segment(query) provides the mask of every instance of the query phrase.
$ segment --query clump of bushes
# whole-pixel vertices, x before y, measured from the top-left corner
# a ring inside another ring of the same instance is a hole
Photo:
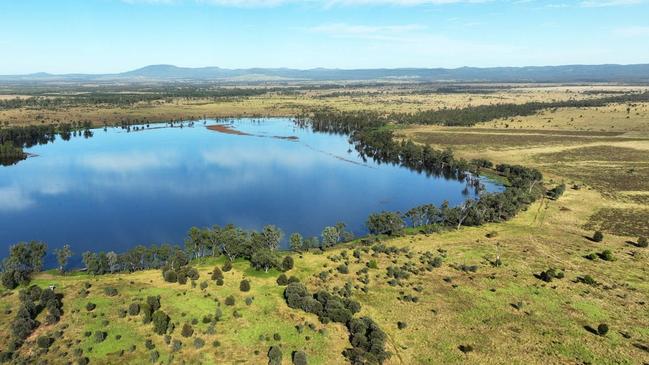
[[[350,334],[350,342],[352,347],[344,350],[343,355],[353,364],[381,364],[392,355],[385,350],[386,335],[374,321],[368,317],[363,317],[359,319],[354,319],[349,322],[348,327]]]
[[[537,277],[545,282],[550,282],[554,279],[562,279],[565,275],[563,271],[555,269],[556,268],[550,268],[544,271],[543,271],[537,275]]]
[[[200,349],[200,348],[204,347],[205,343],[205,341],[203,339],[199,338],[195,338],[194,341],[194,346],[196,349]]]
[[[337,271],[342,274],[347,274],[349,273],[349,269],[347,265],[343,264],[342,264],[337,267]]]
[[[605,261],[613,261],[615,260],[613,255],[611,251],[607,249],[598,254],[599,258]]]
[[[286,300],[289,307],[294,308],[298,308],[310,313],[316,314],[322,323],[334,322],[347,323],[356,312],[360,311],[360,304],[348,298],[342,298],[324,291],[320,291],[312,296],[303,284],[299,283],[291,283],[286,288],[284,294]]]
[[[245,292],[246,292],[250,291],[251,287],[250,286],[250,282],[247,280],[245,279],[240,282],[240,286],[239,287],[240,291]]]
[[[218,286],[223,286],[224,284],[224,277],[223,273],[220,268],[216,267],[215,267],[212,273],[211,278],[211,279],[215,281]]]

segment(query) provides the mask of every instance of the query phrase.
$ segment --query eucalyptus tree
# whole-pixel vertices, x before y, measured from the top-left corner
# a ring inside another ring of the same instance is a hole
[[[300,252],[304,247],[304,240],[303,236],[299,233],[294,233],[290,236],[289,241],[290,249],[296,252]]]
[[[66,244],[61,248],[55,249],[54,252],[59,266],[59,270],[62,274],[65,270],[65,266],[68,264],[69,259],[73,254],[70,245]]]

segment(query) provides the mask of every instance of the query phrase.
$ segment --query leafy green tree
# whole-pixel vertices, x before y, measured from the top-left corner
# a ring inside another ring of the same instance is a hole
[[[290,249],[296,252],[300,252],[304,247],[304,241],[303,236],[299,233],[294,233],[290,236],[289,241]]]
[[[152,318],[153,323],[154,327],[154,332],[159,335],[163,335],[167,332],[168,326],[170,322],[170,318],[164,311],[158,310],[153,313]]]
[[[253,267],[258,270],[263,270],[267,272],[272,268],[278,266],[278,259],[277,254],[269,249],[260,249],[253,254],[250,261]]]
[[[382,234],[391,235],[398,234],[402,231],[405,226],[405,224],[399,213],[395,212],[387,212],[383,211],[385,212],[371,214],[368,218],[366,225],[371,234]]]
[[[59,264],[59,270],[62,274],[63,273],[70,257],[73,255],[72,251],[70,247],[70,245],[66,244],[61,248],[53,250],[57,259],[57,263]]]
[[[20,284],[28,284],[31,280],[31,275],[42,270],[44,257],[45,257],[47,247],[43,242],[32,241],[28,243],[23,242],[11,246],[9,256],[3,260],[3,271],[1,280],[3,285],[7,288],[12,289],[16,287]]]
[[[329,226],[324,228],[321,234],[322,238],[322,246],[325,247],[329,247],[333,246],[338,243],[339,239],[339,230],[335,227],[334,227]]]

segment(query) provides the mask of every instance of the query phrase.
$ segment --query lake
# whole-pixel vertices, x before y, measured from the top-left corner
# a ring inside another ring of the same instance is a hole
[[[365,222],[369,213],[387,210],[405,211],[415,206],[428,203],[441,204],[445,199],[455,206],[476,193],[462,182],[441,177],[431,177],[402,167],[363,160],[349,143],[346,136],[320,133],[296,126],[291,119],[270,118],[261,120],[245,119],[230,120],[226,126],[214,120],[201,121],[183,128],[154,124],[143,130],[129,132],[121,128],[95,129],[93,138],[79,137],[26,149],[33,156],[13,166],[0,167],[0,257],[6,257],[10,245],[21,241],[40,240],[48,244],[47,266],[53,266],[52,249],[69,243],[75,253],[72,264],[78,266],[81,253],[87,250],[120,252],[139,244],[182,243],[189,228],[231,223],[247,229],[258,229],[267,224],[277,224],[287,235],[298,231],[306,237],[319,235],[324,227],[339,222],[345,222],[349,230],[358,235],[366,233]],[[502,188],[484,179],[486,191],[497,191]],[[220,125],[221,131],[210,130],[205,126]]]

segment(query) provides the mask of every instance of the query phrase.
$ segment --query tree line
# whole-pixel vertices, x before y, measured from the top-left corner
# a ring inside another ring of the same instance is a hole
[[[472,126],[478,123],[518,116],[527,116],[535,114],[541,110],[572,107],[574,108],[600,107],[614,103],[633,103],[649,101],[649,92],[629,93],[600,98],[579,100],[574,99],[561,101],[543,102],[529,102],[521,104],[505,103],[486,105],[482,105],[421,111],[414,113],[393,113],[388,117],[397,123],[410,124],[430,124],[450,126]]]

